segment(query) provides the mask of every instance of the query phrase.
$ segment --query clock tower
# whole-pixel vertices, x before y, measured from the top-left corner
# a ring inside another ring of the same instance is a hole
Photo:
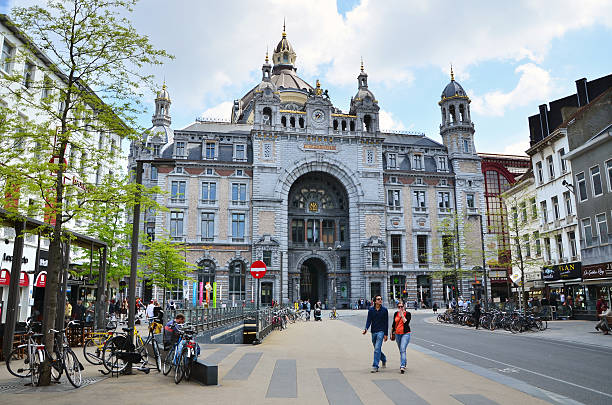
[[[315,90],[311,91],[305,105],[305,110],[307,118],[307,124],[313,134],[321,135],[325,135],[329,132],[331,112],[333,107],[325,90],[325,93],[321,88],[319,80],[317,80]]]

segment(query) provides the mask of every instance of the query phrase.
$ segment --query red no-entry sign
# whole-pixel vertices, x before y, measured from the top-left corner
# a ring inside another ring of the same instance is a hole
[[[263,277],[265,275],[267,268],[264,262],[260,260],[257,260],[251,264],[250,271],[251,274],[254,278],[259,279]]]

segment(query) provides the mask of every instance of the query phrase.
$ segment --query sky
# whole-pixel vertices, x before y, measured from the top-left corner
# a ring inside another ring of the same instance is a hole
[[[450,80],[450,66],[471,100],[471,111],[476,130],[475,141],[478,152],[521,154],[528,148],[529,136],[527,117],[538,113],[538,105],[575,93],[575,80],[585,77],[590,80],[612,73],[612,1],[596,0],[517,0],[506,2],[468,0],[464,2],[408,0],[320,0],[297,1],[281,0],[236,1],[188,0],[141,0],[130,17],[139,32],[147,35],[152,43],[174,55],[175,59],[153,70],[160,87],[165,80],[172,102],[171,110],[173,128],[183,128],[199,117],[229,119],[232,101],[240,98],[260,81],[266,49],[273,50],[280,39],[285,18],[287,37],[297,54],[297,74],[312,85],[319,79],[335,106],[347,112],[351,96],[355,96],[361,57],[368,75],[369,85],[381,107],[380,129],[416,131],[438,141],[441,116],[438,104],[441,92]],[[155,95],[151,93],[145,101],[151,108],[139,118],[142,127],[150,127]],[[6,12],[20,0],[0,0],[0,11]]]

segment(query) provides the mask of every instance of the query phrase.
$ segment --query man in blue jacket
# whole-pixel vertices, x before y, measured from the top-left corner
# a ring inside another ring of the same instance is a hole
[[[364,336],[371,325],[372,343],[374,347],[374,358],[371,372],[373,373],[378,372],[379,366],[379,362],[382,361],[382,367],[386,368],[386,357],[382,350],[382,343],[387,341],[388,337],[388,311],[382,304],[382,297],[377,295],[374,302],[374,306],[369,308],[368,315],[365,328],[362,333]]]

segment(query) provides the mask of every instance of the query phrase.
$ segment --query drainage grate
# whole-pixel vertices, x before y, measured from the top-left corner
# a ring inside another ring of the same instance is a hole
[[[63,377],[59,384],[55,384],[45,387],[34,387],[26,386],[27,378],[22,381],[8,382],[4,382],[0,383],[0,393],[10,393],[17,394],[24,393],[47,392],[66,392],[74,390],[76,389]],[[84,377],[80,388],[79,389],[99,382],[105,379],[107,377]]]

